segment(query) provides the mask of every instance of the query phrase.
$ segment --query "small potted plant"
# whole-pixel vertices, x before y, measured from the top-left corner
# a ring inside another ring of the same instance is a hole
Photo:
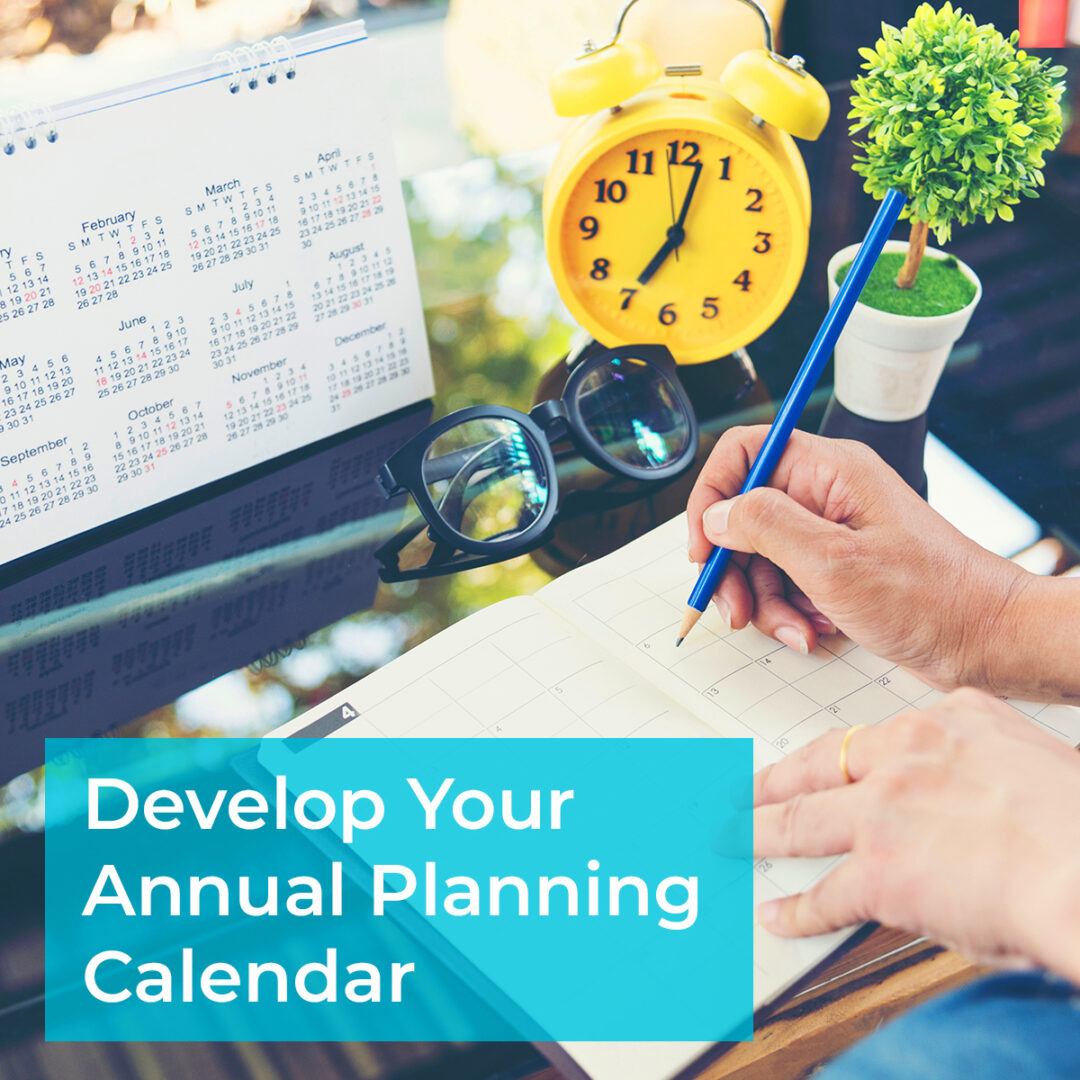
[[[835,393],[821,431],[827,434],[860,438],[874,445],[914,487],[926,493],[922,462],[927,410],[952,346],[964,332],[983,291],[977,274],[960,260],[926,244],[931,230],[940,244],[948,243],[954,224],[967,225],[979,219],[1011,221],[1021,197],[1038,195],[1045,154],[1057,145],[1062,133],[1061,100],[1065,70],[1017,49],[1018,33],[1008,38],[947,2],[939,10],[924,2],[902,30],[886,25],[874,49],[860,49],[866,72],[853,82],[851,134],[864,133],[853,167],[865,180],[865,190],[879,200],[892,187],[909,197],[903,216],[911,221],[908,241],[889,241],[835,350]],[[830,300],[845,275],[858,246],[839,250],[828,265]]]

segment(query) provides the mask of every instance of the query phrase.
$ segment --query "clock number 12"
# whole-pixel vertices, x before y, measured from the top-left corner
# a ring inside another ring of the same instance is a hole
[[[668,143],[669,155],[668,159],[670,165],[694,165],[700,163],[700,147],[698,143],[691,141],[683,141],[675,140]],[[679,161],[680,150],[685,156]]]

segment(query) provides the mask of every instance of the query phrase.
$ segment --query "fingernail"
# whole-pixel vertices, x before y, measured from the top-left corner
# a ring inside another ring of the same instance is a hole
[[[731,500],[722,500],[708,507],[703,514],[703,526],[706,532],[714,535],[726,532],[731,506]]]
[[[732,629],[732,618],[730,609],[726,601],[717,597],[714,601],[714,605],[719,616],[729,631]]]
[[[797,651],[803,655],[809,655],[809,649],[806,641],[800,631],[793,627],[788,626],[784,626],[777,629],[774,634],[775,638],[784,645]]]
[[[836,627],[829,619],[824,616],[817,615],[810,617],[815,629],[821,633],[827,635],[831,635],[836,633]]]
[[[778,919],[783,901],[780,899],[776,899],[764,902],[758,906],[757,911],[759,921],[766,929],[770,929],[777,924]]]

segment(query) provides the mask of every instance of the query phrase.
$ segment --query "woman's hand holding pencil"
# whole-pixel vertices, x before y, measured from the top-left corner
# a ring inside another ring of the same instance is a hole
[[[986,686],[997,653],[1015,646],[1005,598],[1016,595],[1029,575],[965,537],[928,506],[902,479],[862,443],[827,439],[795,431],[768,486],[737,495],[769,429],[761,426],[730,429],[717,444],[696,482],[688,503],[690,560],[701,565],[715,544],[736,552],[713,602],[736,630],[752,621],[760,631],[803,653],[814,648],[818,635],[840,630],[870,650],[905,667],[942,689],[971,684]]]
[[[767,484],[792,434],[882,250],[906,203],[905,195],[891,188],[881,202],[847,274],[841,283],[767,434],[748,469],[742,491],[749,491]],[[729,564],[731,551],[719,546],[707,558],[690,597],[675,646],[680,645],[697,622],[719,584]]]

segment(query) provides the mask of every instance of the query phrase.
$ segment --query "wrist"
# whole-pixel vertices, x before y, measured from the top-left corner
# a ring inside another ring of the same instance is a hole
[[[1080,704],[1080,581],[1034,575],[1010,564],[1011,575],[1006,581],[985,635],[986,646],[982,659],[983,686],[992,692],[1013,695],[1041,701]]]
[[[1034,636],[1030,626],[1031,612],[1039,604],[1030,594],[1039,581],[1038,577],[1002,558],[980,550],[981,559],[969,562],[969,580],[974,583],[974,594],[959,603],[963,629],[953,682],[955,686],[973,686],[999,695],[1019,689],[1017,678],[1031,674],[1032,658],[1028,655]]]

